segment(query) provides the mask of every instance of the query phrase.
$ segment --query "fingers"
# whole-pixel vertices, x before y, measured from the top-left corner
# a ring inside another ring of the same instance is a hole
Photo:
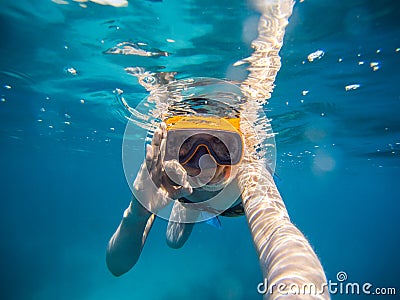
[[[181,198],[191,194],[194,191],[189,183],[185,169],[181,166],[177,160],[170,160],[172,161],[167,161],[163,163],[164,168],[165,172],[163,178],[163,184],[167,191],[170,198],[175,199]]]
[[[161,123],[160,126],[155,132],[152,143],[153,151],[152,173],[152,177],[155,181],[159,182],[163,173],[162,166],[163,161],[165,152],[166,136],[167,136],[165,123]]]
[[[160,161],[162,165],[163,160],[164,162],[165,151],[167,135],[167,127],[165,123],[163,121],[160,125],[160,128],[162,132],[161,142],[160,149],[160,156],[159,161]]]
[[[164,156],[165,146],[166,135],[167,135],[166,129],[166,125],[164,122],[155,130],[151,144],[152,145],[147,145],[146,150],[146,163],[151,177],[156,176],[161,172],[162,162]]]
[[[173,160],[164,162],[164,158],[167,134],[166,123],[161,123],[154,133],[151,145],[147,145],[146,150],[146,163],[150,177],[153,182],[157,187],[162,188],[166,192],[166,196],[173,199],[177,199],[191,194],[193,190],[188,180],[186,171],[183,167],[177,160]]]
[[[172,181],[176,184],[182,186],[187,186],[190,184],[189,183],[187,179],[187,175],[186,171],[180,163],[176,160],[170,160],[163,163],[163,166],[166,174],[169,178]]]
[[[162,139],[162,132],[161,128],[157,128],[154,134],[151,145],[153,150],[153,158],[151,163],[150,170],[154,170],[154,168],[156,168],[159,158],[161,141]]]
[[[146,148],[146,157],[145,155],[146,165],[149,172],[150,172],[152,164],[154,154],[152,153],[154,153],[153,148],[151,145],[147,145]]]

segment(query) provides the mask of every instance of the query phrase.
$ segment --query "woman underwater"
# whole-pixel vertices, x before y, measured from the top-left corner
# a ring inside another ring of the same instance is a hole
[[[172,203],[167,230],[167,244],[173,248],[182,247],[198,220],[205,220],[204,212],[214,220],[220,215],[225,216],[246,215],[265,280],[269,286],[264,295],[264,299],[279,299],[283,297],[291,299],[329,299],[324,271],[318,258],[304,235],[291,223],[285,206],[273,179],[273,175],[262,156],[267,156],[269,151],[262,151],[261,158],[258,152],[259,146],[265,145],[265,127],[261,129],[254,125],[260,117],[259,112],[272,91],[275,77],[280,67],[279,51],[282,45],[285,27],[292,12],[293,4],[291,0],[259,2],[257,7],[260,11],[259,37],[251,43],[255,51],[252,56],[235,64],[249,63],[249,76],[241,84],[238,92],[225,90],[228,84],[221,84],[211,93],[195,92],[182,95],[182,91],[201,89],[210,84],[210,80],[175,81],[172,75],[155,87],[148,87],[152,97],[163,104],[164,112],[159,115],[161,120],[154,132],[151,143],[147,145],[144,161],[133,183],[132,189],[134,196],[124,214],[121,222],[108,244],[106,260],[108,268],[114,275],[119,276],[130,270],[137,262],[156,215]],[[314,286],[316,290],[294,294],[294,287]],[[134,74],[145,87],[140,72]],[[233,104],[240,98],[237,105]]]

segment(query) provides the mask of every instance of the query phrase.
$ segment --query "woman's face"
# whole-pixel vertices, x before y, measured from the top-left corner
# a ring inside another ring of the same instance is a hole
[[[183,165],[187,173],[191,177],[196,177],[197,179],[205,184],[219,184],[229,179],[231,173],[232,167],[229,165],[219,165],[215,160],[210,154],[205,146],[200,146],[190,160]],[[198,137],[210,143],[216,143],[215,138],[211,136],[206,135],[202,136],[199,135]],[[180,151],[187,151],[183,145]]]

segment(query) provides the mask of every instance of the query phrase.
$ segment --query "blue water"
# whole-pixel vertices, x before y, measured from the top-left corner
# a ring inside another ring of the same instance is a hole
[[[169,249],[165,242],[166,221],[157,219],[137,265],[122,278],[114,278],[105,266],[105,248],[132,196],[123,172],[121,157],[122,140],[126,122],[123,109],[112,93],[115,88],[123,89],[132,107],[148,94],[124,68],[138,66],[154,72],[176,71],[178,78],[202,76],[240,80],[246,70],[235,72],[230,65],[251,54],[249,41],[256,36],[257,15],[245,1],[130,1],[128,8],[118,8],[91,3],[57,4],[49,0],[17,1],[2,0],[0,6],[0,122],[1,208],[0,212],[1,248],[0,299],[261,299],[256,288],[262,277],[245,218],[222,218],[222,231],[203,224],[197,224],[187,244],[180,250]],[[400,143],[400,20],[400,6],[396,1],[376,0],[356,0],[342,1],[306,0],[296,4],[281,53],[282,67],[276,81],[276,89],[266,109],[277,137],[277,172],[281,179],[279,187],[293,222],[304,232],[320,258],[328,278],[336,282],[336,273],[345,271],[350,282],[369,282],[378,287],[396,287],[397,296],[368,296],[379,299],[397,299],[400,292],[400,261],[398,255],[400,243],[399,209]],[[169,52],[169,56],[147,57],[104,54],[106,50],[123,41],[147,43],[147,47]],[[310,63],[306,57],[317,50],[324,50],[325,56]],[[362,299],[366,296],[332,295],[333,299]],[[358,89],[345,91],[345,85],[359,85]]]

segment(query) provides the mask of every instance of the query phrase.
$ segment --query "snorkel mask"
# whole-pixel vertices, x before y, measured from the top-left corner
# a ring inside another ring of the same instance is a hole
[[[199,161],[203,155],[207,154],[212,157],[216,165],[223,166],[232,166],[240,163],[243,155],[243,138],[239,128],[240,122],[240,118],[220,118],[213,116],[177,116],[167,119],[165,122],[167,126],[167,137],[165,155],[165,160],[176,159],[183,166],[188,165],[192,167],[199,168]]]

